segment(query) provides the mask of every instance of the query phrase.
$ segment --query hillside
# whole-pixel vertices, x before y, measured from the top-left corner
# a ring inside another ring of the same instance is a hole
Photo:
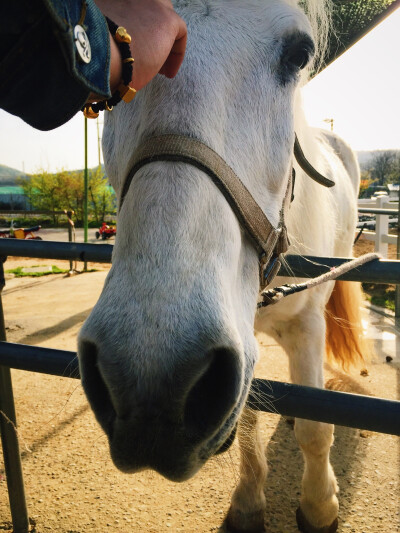
[[[374,150],[370,151],[360,151],[356,152],[356,153],[361,169],[368,169],[368,166],[371,160],[376,157],[379,153],[390,151],[391,152],[396,152],[399,157],[400,155],[400,150]]]
[[[19,177],[28,177],[27,174],[19,170],[0,164],[0,187],[9,186],[16,186],[16,179]],[[357,151],[356,153],[361,169],[368,169],[369,163],[377,154],[387,150],[374,150],[370,151]],[[396,152],[400,157],[400,150],[389,150]],[[96,170],[96,166],[94,168],[88,170]],[[103,173],[104,171],[104,165],[102,165]],[[79,171],[83,172],[83,168]]]
[[[16,179],[20,177],[27,177],[27,175],[23,172],[4,165],[0,165],[0,187],[9,186],[16,186]]]

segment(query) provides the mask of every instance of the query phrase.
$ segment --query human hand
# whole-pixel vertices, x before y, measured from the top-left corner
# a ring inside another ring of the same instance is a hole
[[[141,89],[158,73],[162,74],[169,78],[173,78],[177,73],[182,63],[185,52],[187,36],[186,24],[174,11],[170,0],[95,0],[102,13],[119,25],[124,26],[132,38],[131,51],[134,58],[132,81],[130,85],[137,90]],[[121,79],[121,60],[118,48],[114,40],[110,36],[111,51],[110,84],[112,93],[117,87]]]

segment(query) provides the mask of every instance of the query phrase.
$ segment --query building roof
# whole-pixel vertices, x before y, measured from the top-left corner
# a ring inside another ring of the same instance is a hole
[[[0,184],[0,195],[23,195],[25,194],[23,188],[18,186],[1,186]]]

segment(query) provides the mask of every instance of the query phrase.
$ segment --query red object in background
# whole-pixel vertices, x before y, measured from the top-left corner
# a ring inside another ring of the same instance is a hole
[[[102,225],[96,233],[96,239],[102,238],[102,240],[105,240],[111,237],[116,235],[116,227],[114,226],[110,226],[103,222]]]
[[[40,231],[41,227],[40,225],[28,228],[11,228],[8,230],[0,230],[0,238],[6,238],[27,239],[42,240],[41,237],[35,235],[34,232]]]

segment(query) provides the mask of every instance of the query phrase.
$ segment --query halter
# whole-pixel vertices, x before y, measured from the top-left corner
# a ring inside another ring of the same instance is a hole
[[[291,201],[294,170],[289,172],[288,183],[280,214],[279,224],[276,228],[272,225],[262,210],[244,184],[232,169],[216,152],[199,140],[185,136],[170,134],[151,137],[138,146],[133,155],[132,165],[123,185],[119,205],[120,211],[134,176],[140,168],[152,162],[159,161],[169,161],[182,162],[193,165],[207,174],[224,195],[243,228],[251,238],[258,253],[260,269],[260,285],[262,289],[272,281],[280,267],[279,256],[288,250],[289,244],[286,226],[284,220],[284,213]],[[315,181],[326,187],[332,187],[334,182],[319,174],[306,159],[296,136],[295,141],[294,154],[301,168]]]

